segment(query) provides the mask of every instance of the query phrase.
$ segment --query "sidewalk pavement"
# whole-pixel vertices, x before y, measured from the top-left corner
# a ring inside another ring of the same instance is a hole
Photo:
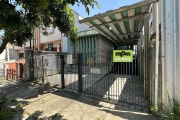
[[[120,105],[106,102],[93,98],[87,97],[77,92],[71,92],[67,90],[63,90],[58,88],[54,86],[42,85],[36,83],[28,82],[26,83],[12,84],[6,85],[6,87],[1,86],[0,89],[0,94],[4,94],[8,99],[15,99],[19,102],[23,104],[23,111],[19,111],[15,114],[14,115],[13,120],[34,120],[38,118],[44,120],[155,120],[157,119],[150,114],[136,109],[132,107],[127,108]]]

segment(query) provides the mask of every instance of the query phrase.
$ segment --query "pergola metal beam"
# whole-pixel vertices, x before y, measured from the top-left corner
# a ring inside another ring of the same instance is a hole
[[[111,35],[114,36],[121,36],[130,35],[139,34],[143,31],[137,31],[139,32],[135,32],[129,33],[121,34]],[[107,37],[107,36],[106,35],[106,37]]]
[[[124,40],[125,43],[132,42],[133,41],[137,41],[135,40],[139,41],[137,40],[141,38],[136,38],[132,39]]]
[[[82,20],[79,20],[80,23],[82,23],[95,19],[97,19],[107,16],[114,14],[115,14],[128,10],[136,8],[142,6],[157,2],[159,0],[145,0],[147,1],[143,1],[127,6],[121,7],[117,10],[112,10],[107,12],[103,14],[99,14],[92,17],[87,18]]]
[[[101,26],[112,23],[113,24],[120,22],[127,21],[131,19],[136,20],[140,19],[144,19],[144,15],[150,13],[148,12],[143,12],[145,13],[141,13],[141,14],[128,17],[119,19],[117,20],[106,22],[107,23],[98,24],[95,26],[94,25],[89,27],[90,28],[95,28],[93,27],[100,26]]]

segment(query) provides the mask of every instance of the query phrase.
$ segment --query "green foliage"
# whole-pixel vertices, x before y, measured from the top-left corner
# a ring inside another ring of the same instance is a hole
[[[5,97],[1,96],[0,97],[0,102],[4,102],[3,103],[7,101],[7,99]]]
[[[154,116],[158,115],[159,110],[158,107],[155,106],[151,106],[150,109],[153,115],[156,115]]]
[[[16,106],[16,108],[22,108],[23,104],[21,103],[17,103]]]
[[[89,14],[89,7],[95,8],[93,7],[95,6],[99,7],[98,3],[94,0],[0,0],[0,30],[4,30],[5,34],[4,36],[0,38],[1,41],[5,43],[6,44],[1,44],[4,45],[0,47],[0,53],[2,52],[2,48],[9,42],[16,45],[20,46],[24,43],[33,38],[33,31],[35,27],[38,27],[43,31],[42,29],[51,25],[58,28],[59,30],[67,36],[71,37],[73,39],[77,39],[77,29],[75,26],[75,18],[74,13],[70,6],[71,5],[82,3],[84,6],[88,14]]]
[[[162,111],[158,108],[155,106],[151,106],[151,108],[150,108],[153,115],[162,117],[163,119],[168,120],[180,120],[180,102],[174,99],[170,99],[168,95],[168,103],[165,104],[165,103],[161,101],[163,106]]]
[[[0,110],[0,120],[7,120],[11,118],[12,116],[11,109],[9,108],[4,108]]]
[[[1,96],[0,97],[0,120],[7,120],[11,118],[12,117],[11,110],[10,108],[5,107],[5,102],[6,104],[7,100],[5,97]]]
[[[163,115],[168,119],[166,120],[180,120],[180,102],[176,100],[172,99],[174,100],[169,100],[169,101],[168,105],[169,104],[167,107],[164,103]]]

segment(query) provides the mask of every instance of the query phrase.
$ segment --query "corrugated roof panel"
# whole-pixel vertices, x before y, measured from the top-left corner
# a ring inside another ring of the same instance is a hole
[[[125,11],[121,12],[122,17],[124,18],[128,17],[128,11]]]
[[[135,9],[135,15],[136,15],[141,13],[141,6],[136,8]]]
[[[116,27],[113,23],[108,24],[109,26],[107,27],[112,30],[111,31],[115,35],[115,34],[119,34],[119,32]],[[107,22],[111,21],[113,19],[113,20],[116,20],[115,16],[114,15],[111,15],[109,18],[108,16],[104,17],[105,20]],[[123,39],[121,37],[120,38],[118,37],[118,39],[120,39],[120,40]],[[107,26],[107,25],[104,25]],[[117,38],[117,37],[116,37]]]
[[[108,33],[110,37],[117,41],[118,41],[116,37],[114,36],[113,35],[109,30],[109,28],[108,30],[105,26],[101,26],[101,28],[105,31],[107,32],[105,33]]]
[[[111,22],[110,26],[113,30],[113,32],[114,30],[116,34],[120,34],[120,33],[115,25],[116,24],[112,24]]]
[[[83,20],[80,20],[81,23],[88,22],[90,22],[86,24],[91,25],[91,24],[93,25],[89,27],[92,27],[98,30],[102,33],[103,31],[103,35],[106,37],[107,37],[113,41],[118,41],[114,43],[116,43],[120,41],[121,39],[122,43],[124,40],[126,43],[131,42],[136,40],[134,39],[139,37],[139,32],[142,31],[143,26],[144,22],[144,15],[146,15],[149,11],[150,6],[152,2],[156,2],[158,0],[147,0],[149,1],[144,1],[128,6],[122,7],[116,10],[112,10],[105,13],[96,15],[92,17],[87,18]]]
[[[130,30],[129,21],[125,21],[124,23],[127,33],[130,33]],[[131,39],[131,37],[132,36],[128,35],[128,39]]]
[[[123,33],[127,33],[124,23],[125,22],[119,22],[120,27],[123,32]],[[128,39],[128,37],[126,36],[124,36],[124,39]]]
[[[116,18],[114,14],[113,14],[108,17],[110,17],[112,21],[116,20]]]
[[[123,34],[123,32],[119,24],[117,23],[114,24],[119,32],[119,33]]]
[[[139,20],[135,20],[134,23],[134,32],[138,32]]]

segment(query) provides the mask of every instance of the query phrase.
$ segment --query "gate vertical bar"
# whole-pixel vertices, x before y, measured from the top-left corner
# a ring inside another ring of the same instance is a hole
[[[78,80],[79,86],[77,87],[79,87],[78,91],[81,92],[83,92],[83,88],[82,77],[82,54],[78,54]]]
[[[64,73],[64,55],[61,55],[61,80],[62,88],[65,88]]]
[[[108,89],[109,87],[108,94],[108,99],[110,99],[110,90],[109,79],[109,75],[111,74],[108,74]],[[110,65],[108,60],[108,72],[109,70],[109,65]],[[113,71],[112,70],[112,72],[113,72]]]
[[[42,83],[44,83],[44,68],[43,59],[43,55],[42,58],[42,64],[41,62],[42,66]]]

